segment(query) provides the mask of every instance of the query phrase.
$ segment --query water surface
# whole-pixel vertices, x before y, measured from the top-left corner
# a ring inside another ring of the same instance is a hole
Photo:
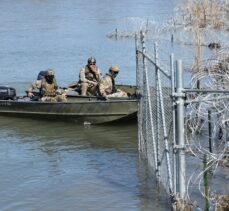
[[[1,210],[151,210],[158,207],[165,210],[167,206],[167,199],[165,195],[161,195],[159,202],[156,185],[153,177],[138,159],[136,125],[134,124],[127,126],[120,127],[115,125],[109,126],[82,126],[63,123],[56,123],[31,120],[26,120],[11,118],[1,118],[0,123],[0,131],[1,135],[0,144],[1,149],[0,154],[1,158],[0,162],[1,170],[0,177],[1,181],[0,186],[0,206]]]

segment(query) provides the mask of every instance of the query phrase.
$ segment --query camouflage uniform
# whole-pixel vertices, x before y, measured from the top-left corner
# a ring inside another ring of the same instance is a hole
[[[96,69],[96,73],[93,73],[89,68],[87,64],[86,66],[81,69],[80,72],[80,78],[79,83],[81,87],[81,95],[88,95],[86,94],[98,95],[98,85],[95,85],[90,82],[94,82],[99,83],[101,78],[100,70],[97,66]]]
[[[63,91],[58,90],[58,88],[55,83],[56,82],[50,83],[46,82],[46,80],[44,79],[40,80],[37,80],[33,83],[31,85],[28,89],[29,94],[30,93],[35,89],[39,89],[40,91],[41,101],[44,102],[65,102],[67,101],[65,95],[61,95],[63,94]]]
[[[116,89],[115,85],[115,81],[113,77],[109,74],[106,74],[101,80],[99,86],[99,91],[102,96],[107,98],[110,97],[127,97],[127,93],[119,89]]]

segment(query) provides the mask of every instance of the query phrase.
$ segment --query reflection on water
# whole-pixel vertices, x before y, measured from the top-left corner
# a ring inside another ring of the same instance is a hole
[[[91,125],[85,126],[68,123],[56,123],[16,118],[12,118],[0,117],[0,131],[1,135],[0,142],[0,154],[1,158],[0,163],[1,172],[0,177],[1,182],[0,187],[0,206],[1,210],[23,210],[32,208],[37,210],[138,210],[167,209],[167,199],[163,193],[158,201],[156,184],[152,176],[143,163],[139,162],[137,148],[137,126],[134,124],[123,126],[95,126]]]

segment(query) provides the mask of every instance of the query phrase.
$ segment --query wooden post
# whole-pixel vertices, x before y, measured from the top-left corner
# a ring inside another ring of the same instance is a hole
[[[118,35],[118,31],[116,27],[115,32],[115,38],[117,41]]]

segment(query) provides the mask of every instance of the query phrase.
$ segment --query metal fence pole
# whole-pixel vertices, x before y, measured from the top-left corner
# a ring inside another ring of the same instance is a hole
[[[185,146],[184,127],[184,105],[183,86],[183,78],[182,61],[180,60],[179,59],[176,63],[176,72],[177,98],[177,129],[178,147],[178,151],[179,175],[179,191],[181,199],[185,199],[186,193],[185,171]]]
[[[165,150],[166,160],[168,175],[169,189],[171,194],[173,192],[172,181],[171,169],[170,162],[169,150],[168,139],[168,135],[166,125],[165,112],[164,108],[166,107],[164,105],[163,92],[161,84],[160,71],[159,73],[158,69],[157,67],[158,75],[157,73],[158,87],[158,92],[159,96],[160,116],[162,122],[163,136],[164,136],[163,139],[165,146]],[[157,49],[157,43],[155,43],[155,49]]]
[[[161,163],[160,156],[161,158],[160,147],[161,149],[160,143],[161,139],[160,138],[160,129],[161,131],[160,124],[160,103],[159,90],[158,71],[159,73],[158,65],[159,61],[158,54],[158,47],[157,43],[154,43],[154,48],[155,66],[155,74],[156,96],[156,111],[157,109],[156,116],[156,130],[157,136],[156,140],[157,146],[157,161],[158,171],[157,173],[158,181],[160,181],[160,175]]]
[[[176,174],[176,154],[174,150],[174,148],[176,144],[176,105],[174,101],[172,101],[172,112],[173,130],[173,136],[172,140],[173,156],[173,190],[175,194],[176,192],[176,179],[177,181]],[[171,82],[171,94],[173,95],[175,92],[175,79],[174,62],[174,56],[172,53],[170,56],[170,64]]]
[[[138,87],[139,83],[139,67],[138,56],[139,58],[138,51],[138,37],[136,32],[135,34],[135,46],[136,60],[136,84]]]
[[[144,85],[142,85],[141,92],[142,95],[139,106],[140,108],[141,120],[140,125],[141,123],[140,129],[141,127],[141,143],[141,150],[145,157],[147,157],[147,140],[146,127],[146,123],[144,123],[142,121],[147,115],[147,108],[143,114],[143,108],[145,108],[146,104],[145,95],[144,97],[143,93],[146,93],[146,89]],[[146,75],[145,66],[144,55],[142,55],[143,70],[142,75],[143,82],[146,81]],[[141,30],[140,33],[140,38],[142,51],[144,51],[145,47],[144,35]],[[142,125],[144,124],[144,126]],[[143,130],[144,128],[144,132]],[[143,148],[143,152],[142,150]]]
[[[138,44],[138,36],[136,32],[135,37],[135,45],[136,61],[136,85],[138,90],[136,91],[139,92],[142,88],[140,82],[139,61]],[[142,140],[143,142],[142,137],[142,114],[141,103],[139,100],[138,105],[138,148],[140,152],[142,148],[141,146]]]
[[[139,34],[135,33],[135,47],[136,61],[136,84],[138,88],[140,86],[139,82],[140,84],[139,75],[140,77],[139,68],[139,64],[138,59],[139,61],[138,45],[138,35]]]
[[[146,63],[145,52],[146,52],[145,45],[145,37],[143,32],[141,32],[143,44],[142,50],[143,54],[143,71],[145,72],[146,86],[146,96],[148,97],[147,102],[148,100],[148,104],[150,119],[151,133],[152,137],[153,153],[154,155],[155,171],[158,172],[157,161],[157,157],[156,146],[154,130],[153,116],[152,111],[151,99],[150,88],[149,84],[148,71]]]

